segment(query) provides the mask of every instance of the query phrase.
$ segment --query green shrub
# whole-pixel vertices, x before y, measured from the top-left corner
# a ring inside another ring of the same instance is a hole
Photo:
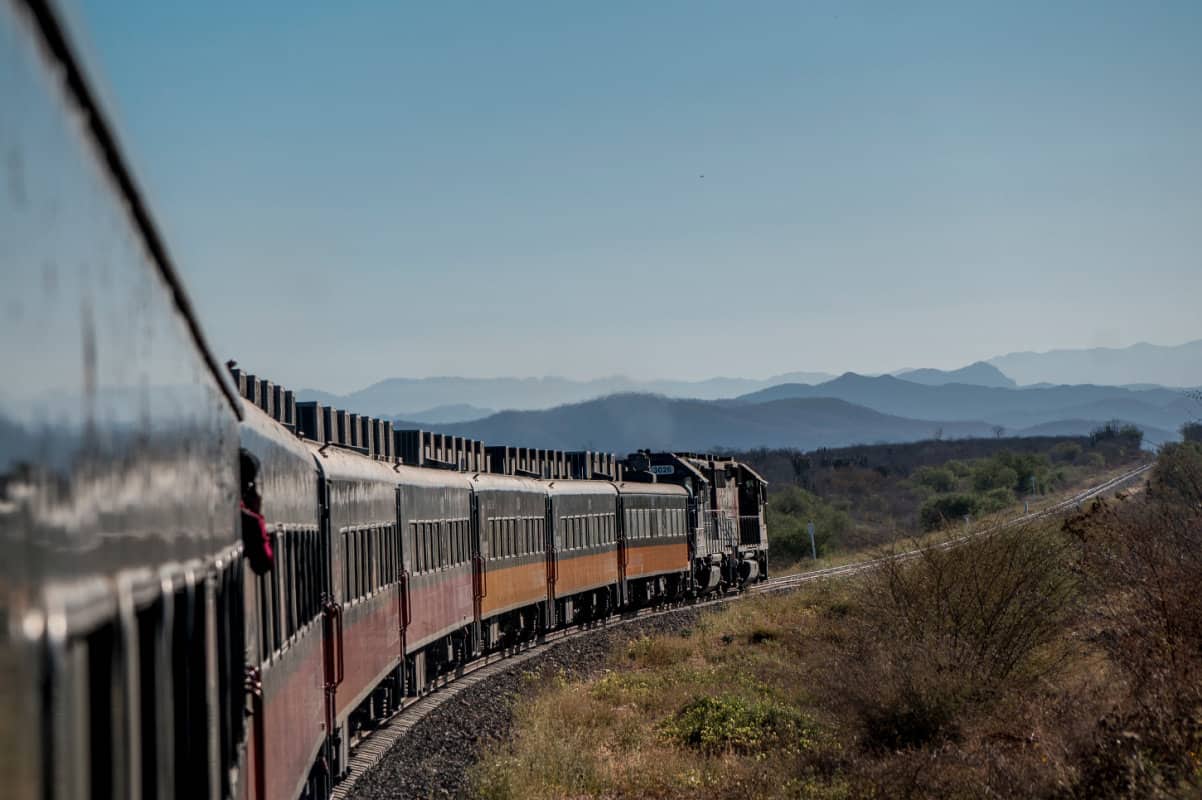
[[[797,709],[769,700],[748,701],[738,695],[703,696],[690,702],[662,724],[661,730],[666,737],[679,744],[709,753],[717,753],[733,751],[745,753],[757,751],[785,742],[803,746],[812,738],[813,726]]]
[[[962,493],[957,493],[933,498],[924,503],[919,512],[920,522],[924,530],[935,530],[948,522],[961,520],[964,516],[977,514],[981,503],[976,495]]]
[[[971,469],[968,464],[960,460],[950,460],[943,465],[952,472],[956,477],[961,478],[966,477],[971,473]]]
[[[1082,455],[1084,451],[1081,445],[1075,442],[1063,442],[1053,447],[1050,453],[1052,460],[1063,463],[1075,463]]]
[[[1202,504],[1202,444],[1194,442],[1167,443],[1162,447],[1153,471],[1152,485],[1159,492],[1171,495],[1186,503],[1195,505]]]
[[[988,459],[977,464],[973,471],[972,480],[974,489],[979,492],[985,492],[1000,488],[1013,488],[1020,478],[1017,471],[996,459]]]
[[[996,512],[1004,509],[1011,505],[1015,502],[1015,494],[1010,488],[996,488],[982,494],[979,499],[978,512],[982,514],[987,514]]]
[[[852,525],[849,516],[810,492],[795,486],[788,486],[770,496],[766,509],[766,522],[772,538],[773,559],[779,563],[787,563],[811,557],[811,549],[807,526],[810,521],[815,522],[815,540],[820,556],[837,546]]]
[[[917,484],[931,489],[937,492],[949,492],[955,490],[957,486],[957,477],[948,467],[921,467],[912,474],[911,479]]]

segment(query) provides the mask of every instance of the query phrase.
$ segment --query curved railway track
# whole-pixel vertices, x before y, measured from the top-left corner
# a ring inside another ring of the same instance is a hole
[[[354,741],[347,773],[330,795],[337,800],[348,798],[362,776],[380,762],[401,738],[432,711],[472,686],[539,656],[559,643],[652,617],[671,614],[684,609],[701,609],[754,596],[788,591],[813,581],[862,573],[890,561],[910,559],[929,549],[946,549],[958,546],[974,538],[1065,512],[1106,493],[1120,489],[1144,475],[1154,465],[1147,463],[1105,481],[1046,508],[940,543],[843,565],[785,575],[770,579],[743,592],[689,604],[652,608],[626,614],[606,621],[554,631],[538,641],[513,650],[495,653],[471,662],[439,683],[434,691],[419,697],[408,698],[386,722]]]

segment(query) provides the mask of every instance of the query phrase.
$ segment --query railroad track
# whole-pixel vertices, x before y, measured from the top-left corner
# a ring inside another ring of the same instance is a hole
[[[498,674],[539,656],[557,644],[602,630],[609,630],[640,620],[673,613],[683,609],[702,609],[749,597],[792,590],[808,582],[866,572],[887,562],[912,558],[929,549],[946,549],[958,546],[974,538],[1065,512],[1108,492],[1117,490],[1144,475],[1153,466],[1149,462],[1046,508],[949,540],[896,553],[843,565],[785,575],[770,579],[742,593],[723,596],[699,602],[630,612],[609,620],[551,632],[540,640],[511,650],[494,653],[476,660],[441,680],[432,692],[406,700],[387,721],[353,741],[347,773],[330,795],[335,800],[347,798],[364,775],[382,760],[395,743],[432,711],[464,691]]]

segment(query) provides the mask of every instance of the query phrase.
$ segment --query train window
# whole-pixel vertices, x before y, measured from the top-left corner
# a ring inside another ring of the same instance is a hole
[[[350,531],[346,531],[343,536],[344,542],[344,592],[347,600],[353,597],[355,580],[356,566],[356,562],[355,541]]]
[[[439,522],[439,538],[441,553],[441,559],[440,564],[444,567],[448,566],[451,562],[450,535],[450,523],[444,519]]]
[[[414,523],[414,535],[413,554],[415,566],[415,572],[419,573],[424,572],[426,564],[424,549],[424,523]]]

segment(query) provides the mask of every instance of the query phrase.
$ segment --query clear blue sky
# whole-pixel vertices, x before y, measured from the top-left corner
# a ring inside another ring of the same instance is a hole
[[[218,354],[286,384],[344,391],[397,375],[762,376],[793,369],[884,371],[906,366],[952,367],[1012,350],[1179,341],[1202,337],[1202,2],[818,2],[207,3],[79,1],[86,43]]]

